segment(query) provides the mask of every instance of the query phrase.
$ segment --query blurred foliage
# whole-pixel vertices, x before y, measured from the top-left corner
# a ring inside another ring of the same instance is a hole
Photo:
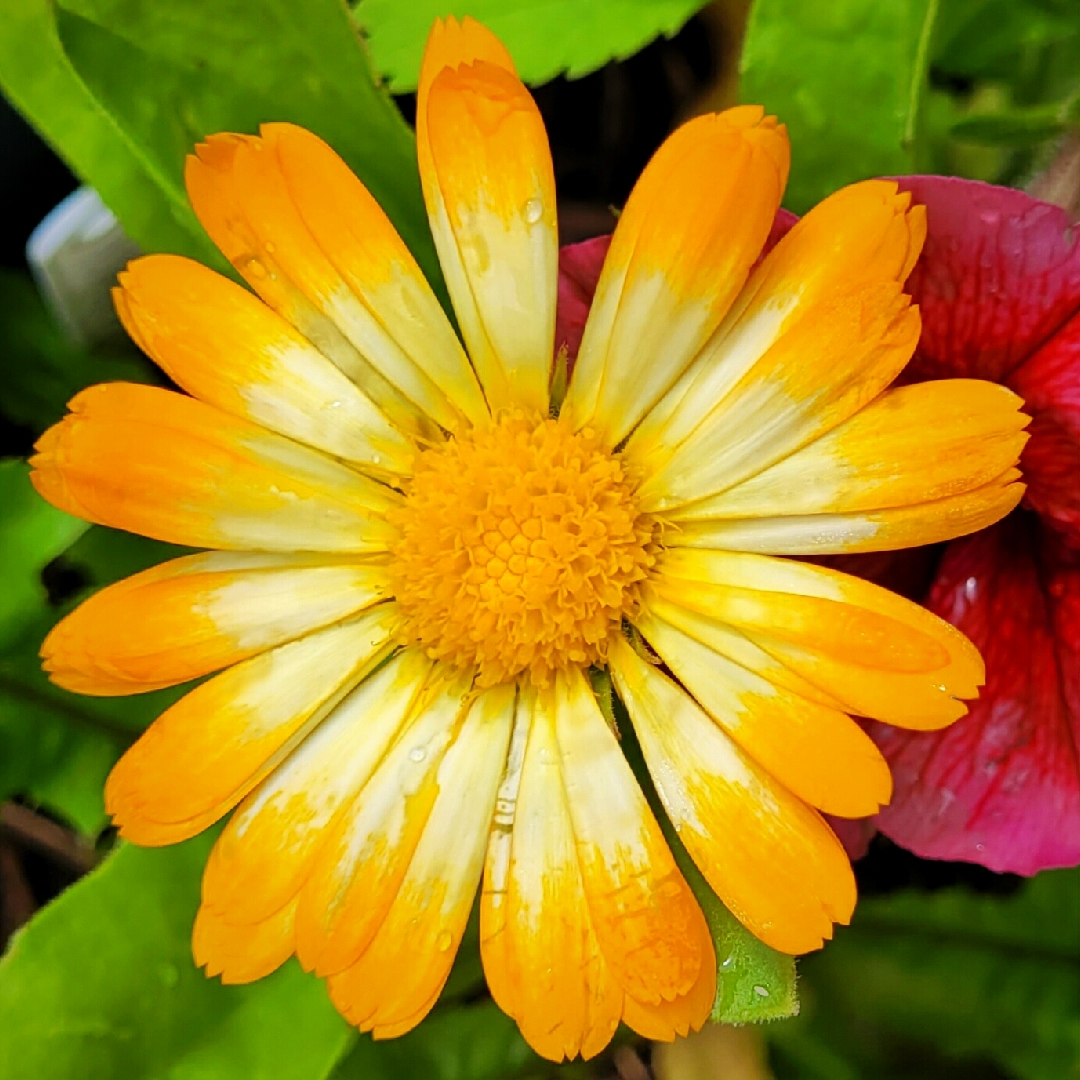
[[[764,1029],[773,1044],[779,1080],[892,1080],[964,1076],[964,1064],[992,1063],[1001,1075],[1027,1080],[1069,1080],[1080,1074],[1080,873],[1080,869],[1043,872],[1011,896],[981,895],[960,887],[932,893],[908,892],[862,900],[851,929],[838,931],[835,943],[802,963],[803,1017]]]
[[[1076,0],[897,0],[886,5],[869,0],[825,0],[809,5],[796,0],[757,0],[751,14],[742,60],[741,100],[762,103],[787,123],[792,138],[793,168],[784,205],[800,214],[841,185],[870,176],[934,171],[1007,184],[1025,175],[1051,151],[1053,138],[1080,124],[1080,12]]]
[[[190,928],[198,902],[198,879],[214,836],[209,834],[161,851],[122,846],[105,863],[56,900],[16,937],[0,967],[0,1015],[4,1020],[0,1049],[0,1075],[6,1080],[105,1080],[168,1077],[181,1080],[316,1080],[329,1074],[351,1039],[349,1027],[332,1006],[320,981],[302,972],[294,962],[253,986],[228,988],[204,977],[191,961]]]
[[[434,0],[360,0],[350,16],[340,0],[0,0],[0,88],[86,183],[94,185],[143,249],[181,252],[228,269],[203,235],[183,196],[183,162],[195,142],[215,130],[253,131],[269,120],[293,120],[325,136],[371,188],[430,274],[438,275],[419,191],[410,132],[379,79],[395,91],[413,88],[431,17],[448,9]],[[388,1044],[357,1036],[336,1015],[321,984],[292,965],[251,987],[224,987],[194,970],[189,941],[208,835],[171,849],[151,852],[123,846],[31,921],[0,964],[0,1080],[49,1077],[292,1080],[495,1080],[612,1075],[611,1060],[555,1067],[535,1057],[484,991],[474,922],[437,1010],[415,1032]],[[756,0],[747,29],[741,97],[763,103],[789,126],[794,151],[787,205],[800,212],[837,187],[863,177],[920,170],[1020,183],[1049,158],[1057,138],[1080,123],[1080,11],[1072,0]],[[799,965],[803,1015],[766,1025],[778,1080],[1067,1080],[1080,1074],[1080,875],[1066,871],[1042,874],[1008,897],[956,889],[869,898],[832,945]],[[15,796],[94,838],[105,826],[101,787],[116,757],[180,691],[112,699],[73,696],[53,685],[41,671],[36,651],[51,625],[89,592],[178,553],[178,549],[76,521],[36,499],[22,461],[0,461],[0,801]],[[448,8],[486,20],[505,40],[528,82],[586,73],[680,28],[702,0],[470,0]],[[0,419],[24,450],[83,386],[106,379],[161,380],[144,358],[123,345],[92,351],[72,346],[53,323],[25,271],[0,271]],[[796,1007],[794,964],[747,936],[671,839],[712,927],[720,969],[716,1017],[737,1022],[790,1015]]]
[[[126,345],[92,351],[72,344],[48,312],[30,275],[24,272],[0,269],[0,362],[4,366],[3,414],[10,421],[36,433],[40,432],[63,416],[67,402],[80,390],[91,383],[114,380],[133,382],[160,382],[160,372],[132,346]]]
[[[395,93],[416,89],[424,43],[435,17],[470,15],[492,29],[508,47],[522,80],[534,84],[545,82],[564,72],[572,78],[588,74],[613,59],[622,59],[636,52],[659,34],[672,36],[707,0],[544,0],[412,0],[407,5],[393,0],[358,0],[356,18],[368,42],[373,64]]]
[[[864,0],[830,0],[809,4],[799,0],[758,0],[752,11],[743,54],[742,100],[762,104],[786,123],[791,137],[793,166],[784,205],[800,214],[844,183],[853,179],[908,172],[925,81],[929,39],[937,9],[937,0],[893,0],[888,4]]]

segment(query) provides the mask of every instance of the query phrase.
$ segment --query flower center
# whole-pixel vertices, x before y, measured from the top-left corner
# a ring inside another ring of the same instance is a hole
[[[527,672],[535,684],[544,686],[556,670],[602,662],[624,615],[632,615],[637,604],[637,587],[654,561],[652,519],[638,511],[633,491],[618,457],[604,450],[590,430],[575,434],[557,420],[510,415],[486,430],[474,431],[419,455],[404,505],[390,514],[400,533],[391,562],[394,591],[405,618],[398,637],[404,642],[421,644],[432,658],[478,669],[478,685],[490,686]]]

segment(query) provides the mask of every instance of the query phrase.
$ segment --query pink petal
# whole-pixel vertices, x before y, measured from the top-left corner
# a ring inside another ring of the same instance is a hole
[[[995,870],[1031,874],[1045,868],[1080,864],[1080,555],[1055,541],[1034,516],[1020,510],[994,527],[949,544],[927,606],[960,628],[984,653],[988,682],[968,716],[938,733],[913,733],[876,724],[870,730],[894,769],[894,801],[876,819],[881,831],[919,856],[976,862]]]
[[[559,272],[555,343],[556,353],[565,346],[570,361],[576,358],[585,324],[605,257],[611,241],[611,235],[604,235],[577,243],[562,246],[559,253]]]
[[[954,177],[919,176],[898,178],[900,186],[928,208],[928,237],[921,257],[907,285],[922,310],[923,330],[917,354],[905,374],[907,382],[939,377],[972,376],[1002,381],[1080,309],[1080,245],[1064,211],[1019,191]]]
[[[1021,463],[1027,485],[1026,499],[1051,525],[1060,530],[1073,546],[1080,546],[1080,317],[1078,313],[1014,373],[1007,383],[1026,400],[1026,409],[1034,418],[1028,430],[1032,437],[1024,450]]]
[[[842,844],[850,860],[854,862],[864,857],[867,853],[871,841],[878,830],[874,818],[849,819],[839,818],[829,815],[824,815],[828,824]]]

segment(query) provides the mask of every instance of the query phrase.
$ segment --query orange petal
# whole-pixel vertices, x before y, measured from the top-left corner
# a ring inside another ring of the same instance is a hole
[[[211,548],[366,552],[383,550],[395,535],[384,513],[399,501],[397,494],[326,456],[185,396],[149,386],[114,383],[87,388],[69,402],[70,414],[39,438],[31,478],[38,491],[56,506],[84,519],[174,543]]]
[[[787,234],[759,267],[707,347],[633,435],[626,447],[627,458],[649,477],[640,492],[644,509],[659,510],[714,494],[763,469],[846,419],[881,392],[909,360],[919,335],[919,315],[901,289],[926,232],[922,208],[908,209],[911,196],[897,194],[893,181],[870,181],[843,189],[812,210]]]
[[[613,646],[611,661],[616,688],[628,707],[648,768],[669,816],[691,856],[721,900],[750,931],[776,950],[795,954],[817,949],[832,933],[832,922],[848,923],[855,903],[855,880],[843,849],[822,818],[764,772],[671,680],[639,657],[621,638]]]
[[[520,690],[515,744],[511,751],[507,785],[500,792],[481,899],[481,950],[487,982],[497,1003],[515,1018],[525,1039],[536,1052],[553,1061],[599,1053],[611,1039],[621,1016],[624,995],[605,963],[591,921],[564,791],[558,772],[560,756],[550,711],[539,707],[531,686]]]
[[[371,1030],[376,1038],[392,1037],[416,1025],[433,1005],[446,980],[464,932],[483,867],[484,851],[511,732],[515,692],[511,684],[489,690],[475,701],[439,768],[437,798],[399,890],[370,946],[355,964],[329,980],[330,996],[342,1013],[362,1030]]]
[[[385,560],[380,557],[339,562],[324,556],[213,552],[183,557],[154,567],[99,591],[56,625],[41,646],[45,669],[56,684],[80,693],[100,695],[140,693],[197,678],[349,616],[387,597]]]
[[[172,255],[153,255],[135,260],[119,275],[120,288],[114,291],[118,309],[136,341],[176,383],[202,401],[384,476],[408,475],[416,448],[344,374],[287,322],[248,291],[192,260]]]
[[[470,688],[470,676],[438,668],[414,705],[413,714],[363,790],[339,818],[324,842],[302,891],[297,926],[298,954],[302,964],[320,975],[335,974],[356,963],[372,943],[398,893],[439,793],[439,767],[463,720],[463,702]]]
[[[672,603],[666,614],[688,633],[714,648],[708,627],[678,616],[678,607],[707,616],[706,621],[732,621],[751,641],[799,677],[826,693],[843,710],[908,727],[932,729],[947,725],[967,711],[957,699],[975,698],[984,680],[984,666],[976,649],[958,630],[920,606],[858,578],[811,565],[750,554],[694,549],[673,549],[663,554],[657,577],[657,590]]]
[[[938,543],[981,530],[1001,519],[1019,504],[1025,491],[1018,469],[1010,469],[990,482],[968,492],[906,506],[860,512],[673,522],[668,535],[672,547],[711,548],[779,555],[817,555],[895,550]]]
[[[207,976],[219,976],[225,985],[250,983],[271,973],[283,964],[294,952],[294,926],[296,905],[294,901],[258,924],[235,925],[203,904],[198,911],[193,928],[192,947],[196,964],[205,969]]]
[[[1023,401],[1004,386],[977,380],[944,380],[890,389],[838,427],[750,479],[718,495],[676,509],[669,514],[673,521],[847,513],[923,504],[977,490],[1015,466],[1028,436],[1023,430],[1030,419],[1019,411]]]
[[[460,26],[452,19],[433,26],[422,69],[417,104],[418,160],[431,227],[459,325],[493,410],[520,406],[546,415],[554,348],[554,326],[558,271],[558,245],[553,167],[543,122],[530,94],[517,77],[506,53],[483,27],[468,18]]]
[[[562,413],[577,429],[587,425],[601,431],[611,445],[617,444],[686,370],[730,309],[767,237],[786,182],[789,154],[786,130],[757,106],[745,106],[692,119],[667,139],[648,164],[621,215],[597,287]]]
[[[453,430],[465,416],[474,422],[487,414],[484,402],[452,329],[411,254],[369,192],[327,144],[310,132],[289,124],[267,124],[259,137],[217,135],[200,145],[187,163],[186,180],[193,207],[213,239],[257,293],[341,368],[398,426],[416,436],[434,435],[426,416]]]
[[[701,1028],[710,1015],[716,1000],[717,978],[713,940],[707,926],[702,923],[700,947],[703,956],[711,957],[710,961],[702,964],[697,980],[685,996],[669,1001],[663,1000],[653,1003],[643,1003],[628,995],[624,999],[623,1021],[640,1035],[653,1041],[671,1042],[677,1037],[684,1037]]]
[[[806,699],[751,672],[659,616],[656,604],[650,604],[635,621],[635,626],[701,706],[747,754],[794,794],[822,811],[848,817],[864,817],[876,813],[891,798],[892,784],[888,766],[870,737],[846,714]]]
[[[362,790],[397,735],[432,666],[418,650],[404,650],[362,682],[325,719],[237,808],[212,850],[203,879],[203,903],[236,924],[264,920],[294,899],[309,875],[320,848],[336,821]]]
[[[392,605],[382,605],[356,619],[314,633],[240,663],[195,688],[158,718],[112,769],[105,790],[106,806],[125,838],[147,845],[171,843],[197,833],[230,809],[301,742],[343,696],[385,652],[396,615]]]
[[[702,948],[709,935],[701,910],[677,866],[613,733],[601,713],[593,691],[579,670],[558,677],[552,707],[568,808],[577,847],[580,869],[592,922],[605,962],[623,990],[642,1003],[655,1004],[685,996],[698,980],[702,967],[713,964],[713,947]]]

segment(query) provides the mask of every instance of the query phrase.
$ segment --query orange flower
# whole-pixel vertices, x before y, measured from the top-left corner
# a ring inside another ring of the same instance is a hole
[[[446,980],[480,882],[481,954],[492,993],[538,1051],[554,1060],[601,1051],[621,1019],[647,1037],[665,1040],[703,1025],[715,999],[716,961],[706,924],[600,707],[589,674],[606,667],[627,709],[661,801],[698,867],[729,908],[768,945],[794,954],[819,947],[856,902],[851,866],[820,814],[869,815],[890,797],[889,769],[849,713],[928,730],[956,720],[984,677],[978,652],[945,621],[864,581],[775,556],[925,544],[985,526],[1016,505],[1024,418],[1008,389],[964,380],[886,390],[913,352],[920,321],[902,287],[924,239],[923,213],[886,181],[846,188],[812,212],[755,268],[786,183],[786,131],[752,106],[691,120],[656,153],[621,214],[566,394],[553,355],[558,257],[552,165],[540,116],[500,43],[473,21],[436,23],[423,64],[416,131],[423,192],[464,348],[413,259],[372,197],[326,144],[289,124],[266,125],[259,137],[215,135],[189,160],[188,189],[202,223],[258,296],[181,257],[148,256],[122,274],[115,303],[132,336],[189,395],[119,383],[87,389],[39,443],[34,483],[51,502],[89,520],[212,551],[178,559],[102,591],[60,624],[43,648],[54,681],[87,694],[128,694],[217,673],[161,716],[115,767],[105,795],[123,836],[145,845],[176,843],[234,810],[206,868],[194,943],[197,961],[229,982],[259,978],[296,952],[352,1022],[382,1038],[409,1030],[429,1011]]]

